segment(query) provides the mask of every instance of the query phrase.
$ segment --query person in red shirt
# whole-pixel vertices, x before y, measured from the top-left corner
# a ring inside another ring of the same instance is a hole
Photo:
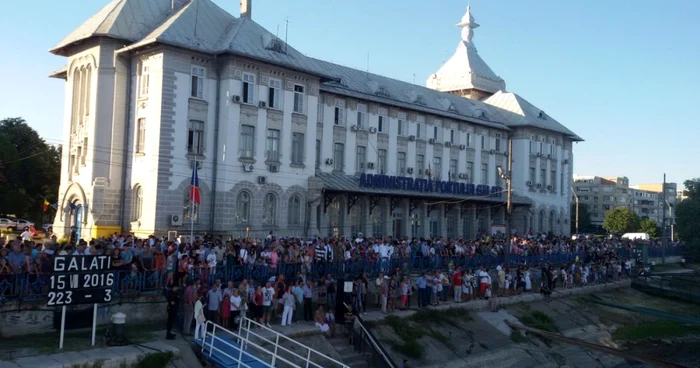
[[[461,303],[462,301],[462,271],[461,267],[458,267],[452,276],[453,280],[454,298],[455,303]]]

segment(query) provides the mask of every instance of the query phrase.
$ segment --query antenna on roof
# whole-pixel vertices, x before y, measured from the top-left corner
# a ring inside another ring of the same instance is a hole
[[[367,62],[366,73],[368,77],[369,75],[369,71],[370,59],[370,55],[368,51],[367,56]]]
[[[285,55],[287,52],[288,38],[288,34],[289,22],[288,17],[284,20],[286,21],[285,36]]]
[[[276,37],[279,38],[279,24],[277,24],[276,33]]]

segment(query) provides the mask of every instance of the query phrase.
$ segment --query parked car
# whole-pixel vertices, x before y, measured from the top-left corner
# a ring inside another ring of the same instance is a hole
[[[48,232],[52,231],[52,227],[53,225],[52,223],[42,224],[42,228],[44,232]]]
[[[17,229],[17,222],[12,219],[4,218],[0,218],[0,229],[8,229],[13,231]]]
[[[19,230],[23,231],[26,228],[33,227],[35,224],[32,222],[27,220],[21,219],[16,219],[16,225],[15,230]]]

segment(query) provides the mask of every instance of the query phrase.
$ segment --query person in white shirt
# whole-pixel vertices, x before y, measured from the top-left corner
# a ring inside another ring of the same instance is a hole
[[[282,317],[282,321],[281,326],[291,325],[292,321],[293,313],[295,305],[295,298],[292,292],[292,286],[287,286],[284,294],[282,298],[284,307]]]
[[[231,295],[229,296],[230,304],[230,317],[233,322],[234,326],[234,330],[237,330],[240,319],[240,315],[242,307],[242,299],[237,288],[234,288]]]
[[[201,298],[198,298],[194,306],[194,318],[196,322],[196,328],[194,334],[194,339],[197,340],[204,338],[206,330],[206,319],[204,313],[204,305]]]
[[[262,322],[268,327],[271,327],[269,323],[273,307],[272,303],[275,298],[275,289],[271,286],[271,282],[268,281],[265,286],[262,290],[263,296],[263,318]]]
[[[212,248],[209,253],[206,257],[206,261],[209,268],[210,276],[211,277],[213,278],[216,272],[217,261],[217,257],[216,252],[214,248]]]
[[[22,232],[20,236],[23,242],[31,240],[31,234],[27,228],[24,232]]]

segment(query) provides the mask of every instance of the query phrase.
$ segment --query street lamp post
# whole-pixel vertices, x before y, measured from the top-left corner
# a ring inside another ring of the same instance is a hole
[[[579,232],[579,199],[573,188],[574,187],[570,187],[575,199],[575,226],[576,234],[580,233]]]
[[[508,265],[512,242],[511,226],[512,210],[512,183],[511,179],[512,169],[512,156],[513,152],[512,147],[512,139],[508,138],[508,142],[507,171],[504,172],[502,166],[497,166],[498,173],[501,178],[506,181],[506,192],[507,196],[506,211],[506,231],[507,241],[505,249],[505,259],[506,265]]]

